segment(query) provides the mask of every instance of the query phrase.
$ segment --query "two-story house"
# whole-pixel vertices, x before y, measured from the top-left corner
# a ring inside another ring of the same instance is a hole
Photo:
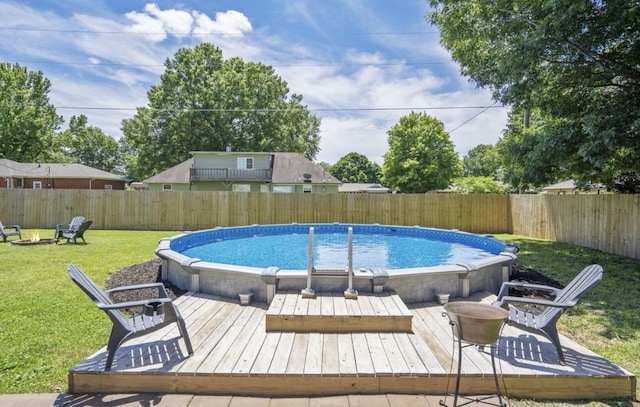
[[[307,192],[337,192],[341,182],[305,157],[298,153],[248,152],[191,152],[192,158],[143,181],[150,190],[230,191],[249,192],[280,192],[284,193]]]

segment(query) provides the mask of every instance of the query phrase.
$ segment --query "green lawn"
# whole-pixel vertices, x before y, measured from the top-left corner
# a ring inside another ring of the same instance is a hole
[[[106,231],[90,229],[85,236],[89,244],[68,244],[22,247],[0,243],[0,393],[65,392],[67,385],[67,370],[105,345],[111,325],[105,314],[99,311],[91,302],[68,278],[66,268],[67,263],[75,263],[99,284],[104,284],[109,275],[123,267],[155,258],[154,250],[160,237],[176,236],[177,232]],[[562,317],[559,324],[561,331],[591,349],[629,370],[637,376],[640,372],[640,311],[638,307],[640,295],[640,261],[561,243],[531,239],[510,235],[497,235],[498,238],[518,244],[521,248],[517,258],[520,263],[544,272],[566,283],[585,266],[594,260],[603,265],[605,272],[604,280]],[[53,230],[23,230],[23,239],[39,232],[41,237],[53,236]],[[520,401],[525,405],[534,402]]]

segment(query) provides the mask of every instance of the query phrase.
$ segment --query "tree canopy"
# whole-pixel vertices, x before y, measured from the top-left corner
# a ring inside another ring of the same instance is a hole
[[[428,16],[429,22],[439,25],[442,43],[461,66],[462,73],[470,77],[480,86],[490,89],[497,100],[514,106],[515,114],[512,119],[522,120],[524,131],[531,125],[535,126],[536,137],[527,137],[528,148],[537,150],[537,158],[547,165],[543,170],[548,178],[553,178],[552,169],[562,167],[568,175],[580,180],[600,181],[610,185],[617,174],[637,171],[640,166],[640,112],[635,101],[640,100],[640,8],[635,0],[587,1],[463,0],[459,1],[429,0],[432,11]],[[537,115],[535,124],[530,114],[534,109]],[[525,182],[535,182],[523,172]]]
[[[460,174],[460,161],[448,134],[444,129],[444,124],[437,119],[423,113],[412,113],[402,117],[388,132],[389,151],[384,155],[384,162],[382,170],[382,179],[385,185],[404,193],[421,193],[441,189],[446,189],[454,178]]]
[[[48,96],[50,85],[49,80],[43,77],[42,72],[32,72],[19,65],[0,62],[0,156],[20,162],[46,161],[50,156],[53,136],[63,121],[61,117],[57,115],[55,107],[49,101]]]
[[[148,91],[149,106],[138,108],[135,117],[123,121],[123,144],[128,154],[128,172],[141,179],[188,159],[190,151],[222,151],[229,147],[236,151],[283,151],[298,152],[310,159],[314,159],[319,149],[319,131],[320,121],[302,103],[302,97],[293,93],[290,97],[287,83],[276,75],[272,67],[260,63],[246,62],[239,58],[223,59],[221,50],[209,43],[202,43],[193,48],[183,48],[177,51],[172,59],[167,59],[160,82]]]
[[[381,171],[381,167],[376,163],[371,161],[365,156],[355,152],[351,152],[339,159],[330,169],[330,173],[344,183],[380,183]]]
[[[498,179],[501,165],[501,160],[497,149],[492,144],[480,144],[468,151],[467,155],[463,157],[463,176],[488,177],[494,179]]]
[[[69,122],[69,127],[65,130],[57,135],[54,140],[54,160],[57,162],[64,162],[79,163],[109,172],[117,173],[123,171],[123,164],[120,151],[118,144],[114,138],[104,133],[100,128],[88,125],[88,121],[85,115],[81,114],[79,117],[72,116]]]

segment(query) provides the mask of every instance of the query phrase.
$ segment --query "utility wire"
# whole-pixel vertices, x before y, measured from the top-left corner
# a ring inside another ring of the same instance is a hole
[[[205,33],[157,31],[159,32],[112,31],[82,30],[56,29],[39,28],[27,27],[11,27],[3,26],[0,30],[14,31],[33,32],[60,33],[87,34],[105,34],[114,35],[137,36],[160,35],[187,36],[201,37],[202,36],[250,36],[257,37],[271,35],[268,33],[247,33],[243,32],[239,33],[235,32]],[[413,32],[343,32],[327,33],[339,36],[362,36],[377,35],[381,36],[408,35],[439,34],[439,31],[417,31]]]
[[[363,107],[353,108],[308,108],[312,111],[325,112],[336,112],[345,111],[349,112],[356,111],[405,111],[409,110],[413,111],[428,110],[452,110],[475,109],[484,109],[457,127],[453,131],[459,128],[490,108],[503,108],[494,104],[487,106],[444,106],[410,107],[389,107],[367,108]],[[280,112],[289,111],[293,110],[289,108],[239,109],[235,108],[231,109],[225,108],[203,108],[191,109],[169,108],[151,108],[147,106],[141,106],[150,110],[164,112]],[[88,110],[111,111],[133,111],[138,109],[138,107],[102,107],[80,106],[56,106],[56,109],[63,110]]]
[[[291,64],[266,64],[272,67],[321,67],[342,66],[346,67],[353,66],[405,66],[428,65],[444,65],[448,62],[424,62],[419,61],[415,62],[407,62],[355,63],[337,63],[333,64],[329,63],[323,64],[324,63],[313,64],[309,63]],[[66,65],[97,66],[136,67],[163,67],[165,64],[136,64],[114,63],[110,63],[74,62],[44,61],[30,60],[16,60],[12,61],[0,61],[2,63],[42,64],[51,65]]]
[[[489,108],[502,107],[504,106],[496,106],[496,102],[492,103],[494,104],[485,107],[479,112],[468,119],[456,127],[452,130],[448,132],[450,134],[467,124],[477,117],[486,112]]]

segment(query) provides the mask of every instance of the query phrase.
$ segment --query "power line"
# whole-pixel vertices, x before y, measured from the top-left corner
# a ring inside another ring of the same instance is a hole
[[[502,108],[505,106],[496,106],[496,102],[494,104],[487,106],[441,106],[419,107],[386,107],[368,108],[364,107],[350,108],[310,108],[311,111],[326,112],[336,112],[345,111],[349,112],[356,111],[410,111],[433,110],[455,110],[484,109],[466,121],[451,132],[467,123],[490,108]],[[153,108],[142,106],[150,110],[164,112],[259,112],[279,112],[290,111],[293,109],[287,108],[241,109],[213,108],[184,109],[176,108]],[[56,106],[56,110],[88,110],[111,111],[135,111],[139,107],[102,107],[80,106]]]
[[[477,117],[485,112],[490,108],[497,107],[504,107],[502,106],[495,106],[497,102],[495,102],[491,105],[487,106],[482,110],[465,121],[456,127],[452,130],[448,132],[450,134],[467,124]]]
[[[24,27],[6,27],[0,27],[0,30],[30,32],[60,33],[81,34],[104,34],[113,35],[136,36],[159,35],[190,36],[196,37],[217,36],[251,36],[256,37],[270,35],[267,33],[239,33],[235,32],[205,33],[160,31],[156,32],[111,31],[84,30],[70,29],[55,29]],[[439,31],[416,31],[412,32],[409,31],[405,32],[341,32],[327,33],[339,36],[380,36],[409,35],[439,34]]]
[[[268,66],[275,67],[323,67],[342,66],[346,67],[353,66],[407,66],[430,65],[444,65],[448,62],[427,62],[417,61],[415,62],[407,62],[355,63],[337,63],[333,64],[329,63],[324,64],[320,63],[316,64],[306,63],[294,64],[267,64]],[[13,61],[0,61],[4,63],[38,64],[49,65],[100,66],[129,67],[163,67],[165,64],[137,64],[111,63],[71,62],[48,61],[26,60],[15,60]]]

